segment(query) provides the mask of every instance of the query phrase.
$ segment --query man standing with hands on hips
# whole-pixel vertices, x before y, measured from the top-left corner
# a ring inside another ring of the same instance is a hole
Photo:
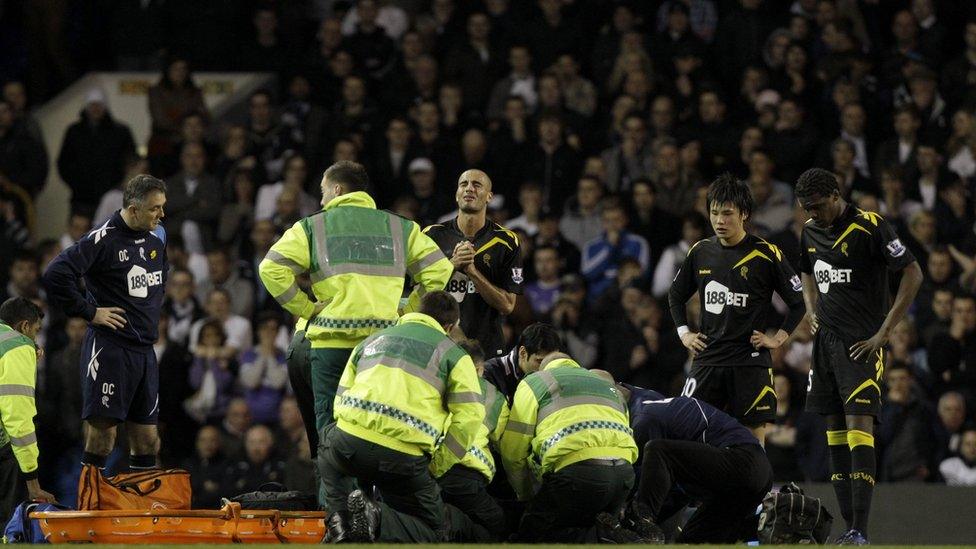
[[[493,196],[491,179],[481,170],[471,169],[460,174],[455,197],[460,212],[456,218],[448,222],[427,227],[424,232],[433,239],[445,255],[451,258],[454,272],[446,289],[460,304],[460,327],[466,337],[478,340],[489,359],[503,354],[505,345],[502,329],[502,317],[513,311],[517,295],[522,293],[523,276],[518,237],[513,232],[487,219],[487,206]]]

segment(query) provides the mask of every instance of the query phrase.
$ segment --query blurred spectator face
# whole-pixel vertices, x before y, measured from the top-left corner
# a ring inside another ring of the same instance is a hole
[[[629,141],[639,148],[644,145],[646,138],[646,125],[643,120],[639,115],[631,115],[626,118],[623,125],[624,135],[624,139]]]
[[[917,151],[917,163],[919,170],[922,174],[930,174],[935,172],[938,170],[941,163],[941,158],[937,151],[934,147],[926,145],[920,145]]]
[[[765,72],[758,68],[754,67],[749,67],[743,71],[742,82],[741,81],[740,91],[743,96],[749,97],[753,97],[765,88],[767,83]]]
[[[937,408],[939,417],[942,424],[949,433],[956,433],[961,427],[966,417],[965,401],[959,393],[954,392],[950,392],[945,394],[939,399]]]
[[[352,76],[346,78],[343,82],[342,95],[345,102],[352,105],[359,105],[364,101],[366,94],[365,82],[361,78]]]
[[[843,131],[853,136],[863,136],[866,122],[866,116],[863,108],[860,104],[850,103],[844,106],[841,115],[841,126]]]
[[[773,36],[769,48],[769,63],[771,67],[782,67],[785,62],[787,48],[789,47],[791,40],[791,36],[784,34],[778,34]]]
[[[756,180],[764,182],[768,182],[771,178],[774,167],[774,165],[768,154],[760,150],[756,150],[750,155],[749,160],[750,180]],[[753,193],[757,192],[753,188]],[[756,201],[759,201],[758,196]]]
[[[242,126],[231,126],[227,131],[225,138],[224,149],[224,154],[231,158],[238,158],[243,155],[247,145],[247,130]]]
[[[939,250],[931,252],[928,257],[927,266],[929,276],[935,283],[942,283],[948,280],[952,272],[952,261],[951,256],[948,252]]]
[[[532,185],[525,185],[520,189],[519,196],[519,204],[524,213],[536,216],[541,210],[543,199],[542,191],[538,186]]]
[[[892,28],[892,32],[896,40],[900,44],[907,44],[913,42],[917,33],[916,21],[910,12],[904,10],[898,12],[893,19]]]
[[[750,10],[754,10],[758,8],[763,0],[740,0],[740,4],[743,9]]]
[[[612,207],[604,210],[601,216],[602,226],[605,233],[615,233],[619,234],[625,230],[627,223],[627,217],[624,211],[618,207]]]
[[[230,428],[239,433],[243,433],[250,427],[252,419],[247,402],[242,398],[234,398],[229,402],[226,414],[226,421]]]
[[[628,95],[620,95],[614,102],[611,113],[613,121],[612,127],[615,129],[621,128],[624,120],[636,107],[637,104],[635,99]]]
[[[72,240],[76,242],[82,238],[91,228],[91,218],[86,215],[78,213],[74,213],[70,216],[67,231]]]
[[[974,123],[973,114],[963,108],[954,114],[952,120],[953,135],[959,137],[969,136],[973,133]]]
[[[362,24],[372,27],[375,24],[378,13],[378,7],[375,0],[359,0],[356,5],[357,13]]]
[[[601,157],[595,156],[597,157],[588,157],[584,164],[583,174],[587,176],[594,177],[601,182],[606,180],[606,166]]]
[[[931,306],[934,314],[940,321],[947,321],[951,318],[953,296],[950,290],[936,290],[933,295]]]
[[[272,36],[276,31],[278,23],[277,16],[273,10],[265,9],[260,9],[255,14],[253,22],[258,36]]]
[[[480,129],[473,128],[466,131],[462,138],[462,152],[467,166],[475,166],[481,163],[485,158],[487,151],[487,142],[484,134]]]
[[[862,210],[876,213],[880,213],[880,204],[876,196],[869,194],[863,194],[855,200],[856,206]]]
[[[934,9],[931,0],[913,0],[911,7],[912,13],[917,21],[922,22],[934,15]]]
[[[810,35],[810,23],[808,19],[801,15],[796,15],[790,18],[790,22],[789,29],[792,40],[802,43],[808,39]]]
[[[396,199],[391,207],[391,211],[396,214],[412,221],[417,221],[419,214],[420,206],[418,201],[411,196],[401,196]]]
[[[203,142],[206,129],[203,119],[198,115],[193,114],[185,117],[182,122],[181,129],[181,136],[185,142],[199,143]]]
[[[914,348],[915,336],[914,326],[906,319],[898,323],[892,331],[890,340],[893,347],[902,347],[910,350]]]
[[[38,280],[38,265],[35,261],[22,258],[17,258],[13,262],[9,270],[9,276],[10,282],[20,293],[29,295],[34,293]]]
[[[417,109],[417,123],[421,130],[426,131],[433,131],[439,128],[440,122],[440,116],[438,108],[435,104],[426,102],[419,105]]]
[[[419,33],[412,31],[407,31],[401,38],[401,48],[404,58],[408,60],[415,59],[425,52],[423,41]]]
[[[261,345],[269,345],[274,347],[274,343],[279,331],[280,325],[278,320],[274,318],[270,318],[259,324],[257,331],[258,339]]]
[[[903,199],[904,195],[904,185],[900,178],[889,172],[882,172],[881,177],[881,189],[887,200]]]
[[[3,99],[9,103],[14,113],[22,113],[26,111],[27,101],[27,95],[24,85],[19,81],[10,81],[3,86]]]
[[[699,101],[699,111],[702,121],[706,123],[712,123],[721,122],[724,112],[724,106],[717,95],[712,92],[706,92],[701,94]]]
[[[207,425],[201,428],[197,434],[195,445],[198,457],[202,459],[211,459],[220,451],[221,440],[219,431],[216,427]]]
[[[539,122],[539,129],[538,127],[540,143],[546,146],[555,147],[559,145],[561,141],[562,127],[561,123],[556,119],[550,118],[546,118]]]
[[[579,67],[574,57],[570,54],[563,54],[559,56],[555,65],[555,70],[560,78],[567,81],[575,79],[579,73]]]
[[[778,114],[778,120],[782,127],[786,129],[794,129],[799,127],[802,123],[802,112],[797,104],[791,100],[786,100],[779,105]]]
[[[527,111],[525,103],[521,98],[513,97],[506,100],[504,108],[504,119],[510,123],[516,120],[524,120],[527,115]]]
[[[249,204],[253,203],[255,187],[251,170],[239,170],[234,176],[234,189],[236,202],[240,204]]]
[[[413,78],[419,89],[426,90],[435,87],[437,82],[438,70],[437,62],[434,58],[427,55],[422,55],[416,61],[412,72]]]
[[[835,170],[847,170],[852,167],[855,154],[853,146],[848,141],[839,141],[833,144],[831,152],[832,156],[833,164]]]
[[[86,104],[86,114],[91,122],[96,123],[102,120],[105,116],[107,112],[107,107],[103,101],[92,101]]]
[[[972,50],[976,50],[976,22],[970,22],[966,25],[964,37],[967,49]]]
[[[749,155],[755,148],[760,147],[763,143],[763,134],[761,129],[757,127],[747,127],[741,135],[739,144],[741,152],[743,156]]]
[[[664,176],[673,176],[679,173],[680,169],[680,159],[678,147],[672,143],[663,143],[658,148],[655,157],[655,167],[659,175]]]
[[[356,161],[358,156],[358,150],[356,146],[353,142],[346,139],[338,141],[334,147],[333,154],[333,162],[344,160],[351,161]]]
[[[330,17],[322,20],[317,37],[320,41],[324,49],[331,50],[339,46],[342,40],[341,22],[338,18]]]
[[[517,74],[525,74],[530,72],[531,57],[528,51],[525,47],[514,47],[510,49],[509,56],[509,63],[512,68],[512,71]]]
[[[490,19],[483,13],[475,13],[468,17],[467,28],[467,32],[470,40],[477,42],[482,42],[487,41],[491,29],[490,27]]]
[[[435,172],[431,170],[423,169],[416,169],[411,171],[409,175],[410,181],[416,195],[423,198],[431,196],[434,192]]]
[[[304,186],[307,175],[307,164],[304,158],[300,155],[296,155],[291,157],[286,161],[284,169],[284,181],[286,185],[295,186],[300,188]]]
[[[222,250],[216,250],[207,254],[207,258],[210,276],[212,281],[218,284],[225,282],[231,276],[231,262],[226,252]]]
[[[7,130],[13,126],[14,117],[11,105],[5,101],[0,101],[0,129]]]
[[[832,0],[823,0],[818,3],[815,18],[817,25],[822,28],[832,24],[836,19],[836,8]]]
[[[673,101],[667,96],[659,96],[653,100],[651,108],[651,125],[656,132],[667,133],[673,125],[674,119]]]
[[[632,30],[623,34],[621,38],[620,48],[622,52],[640,52],[645,55],[641,57],[646,57],[646,53],[644,49],[644,42],[642,34],[638,31]]]
[[[913,379],[908,369],[902,368],[896,368],[889,371],[887,375],[888,393],[888,399],[893,402],[899,403],[903,403],[907,401],[911,392]]]
[[[285,397],[279,406],[279,424],[284,431],[293,431],[304,427],[303,422],[297,402],[294,397]]]
[[[194,290],[193,277],[188,271],[180,270],[175,270],[170,276],[166,286],[167,293],[176,303],[182,303],[191,298]]]
[[[957,323],[963,327],[967,333],[976,328],[976,300],[969,297],[957,297],[953,299],[951,317],[953,323]]]
[[[632,200],[634,209],[641,212],[649,211],[654,207],[655,199],[654,189],[651,184],[645,181],[641,181],[633,184],[632,191]]]
[[[689,18],[687,13],[682,9],[671,9],[669,12],[667,22],[667,31],[675,35],[680,35],[687,31],[689,27]]]
[[[273,443],[273,438],[270,429],[262,425],[258,425],[248,429],[245,440],[245,450],[248,460],[252,463],[257,464],[261,464],[266,462],[270,456]]]
[[[540,104],[545,107],[556,108],[561,106],[562,98],[559,81],[554,75],[546,75],[538,78],[538,91]]]
[[[701,158],[701,142],[693,139],[680,148],[680,159],[681,167],[687,171],[697,171]]]
[[[399,119],[394,119],[390,121],[387,129],[386,136],[392,149],[397,150],[403,150],[409,145],[410,133],[410,128],[406,121]]]
[[[205,149],[198,143],[186,143],[183,147],[180,157],[181,166],[184,173],[189,176],[194,177],[200,176],[203,173],[206,162]]]
[[[167,71],[167,75],[170,81],[177,87],[181,87],[186,83],[189,76],[189,67],[186,61],[182,60],[177,60],[170,64]]]
[[[586,209],[590,209],[596,207],[602,197],[602,191],[598,182],[590,178],[583,178],[578,181],[577,192],[577,197],[580,207]]]
[[[794,72],[801,72],[805,70],[808,59],[806,51],[800,44],[793,44],[787,49],[786,60],[786,70]]]
[[[689,220],[685,220],[682,226],[682,239],[684,242],[691,243],[697,242],[703,238],[704,238],[704,231],[699,225]]]
[[[546,282],[550,282],[556,279],[559,273],[559,260],[557,252],[554,248],[543,247],[545,248],[536,249],[534,253],[534,267],[539,280]]]
[[[841,109],[847,105],[859,101],[859,95],[857,87],[853,83],[846,81],[838,81],[835,85],[832,91],[832,99],[835,105]]]
[[[976,462],[976,430],[970,430],[966,431],[963,435],[960,444],[960,454],[967,462],[971,463]]]
[[[929,108],[934,103],[936,92],[936,82],[929,77],[912,78],[909,84],[909,87],[915,107],[923,111]]]
[[[559,228],[559,221],[558,217],[550,216],[546,216],[539,220],[537,238],[538,242],[551,242],[556,240],[560,237]]]
[[[225,291],[212,291],[208,297],[206,308],[209,315],[217,319],[224,320],[228,318],[230,314],[230,300]]]
[[[439,90],[438,101],[441,109],[445,112],[459,113],[463,105],[463,99],[462,90],[457,86],[453,84],[446,84],[441,86]]]
[[[299,196],[297,191],[290,188],[285,188],[279,195],[276,201],[276,206],[275,211],[277,216],[284,220],[296,220],[300,217],[299,212]]]
[[[269,220],[260,220],[255,223],[250,234],[250,239],[256,251],[261,252],[265,252],[269,250],[274,241],[275,235],[275,228],[273,223]]]
[[[212,324],[207,324],[203,326],[202,325],[199,336],[199,347],[205,347],[218,348],[222,346],[226,338],[220,326]]]
[[[548,18],[552,18],[556,16],[560,13],[561,9],[561,0],[539,0],[538,3],[539,7]]]
[[[640,100],[642,100],[648,96],[651,88],[648,74],[642,70],[628,72],[624,82],[623,91],[628,95]]]
[[[340,50],[334,53],[329,62],[330,70],[335,77],[342,79],[347,77],[352,73],[354,66],[354,60],[352,56],[348,51]]]
[[[621,293],[621,306],[627,314],[632,314],[640,305],[644,295],[639,289],[631,287],[624,287]],[[618,273],[618,279],[620,276]]]
[[[936,227],[935,217],[929,212],[925,211],[920,211],[912,217],[909,227],[913,237],[922,244],[931,244],[935,242]]]
[[[66,321],[65,331],[69,341],[69,345],[76,348],[80,346],[84,338],[88,325],[84,319],[77,317],[71,317]]]
[[[262,93],[251,96],[249,103],[249,115],[253,126],[260,127],[264,127],[271,124],[271,108],[269,96]]]
[[[622,34],[634,28],[635,22],[635,18],[634,14],[628,6],[618,5],[618,7],[614,10],[612,18],[613,27],[616,32]]]
[[[913,139],[919,126],[919,122],[917,118],[909,112],[902,111],[895,114],[894,121],[894,128],[896,133],[901,139],[906,140]]]
[[[307,78],[301,75],[296,75],[289,81],[288,88],[288,93],[291,98],[303,101],[307,99],[311,93],[311,86]]]

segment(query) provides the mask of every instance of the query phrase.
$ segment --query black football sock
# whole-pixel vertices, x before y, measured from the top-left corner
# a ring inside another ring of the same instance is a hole
[[[868,521],[875,482],[876,466],[876,454],[873,435],[863,431],[855,430],[849,430],[847,435],[851,454],[851,477],[853,512],[853,528],[858,530],[867,538]]]
[[[848,441],[848,431],[844,430],[826,431],[830,461],[831,482],[837,498],[839,508],[848,530],[852,528],[853,521],[852,498],[852,486],[850,476],[852,459]]]

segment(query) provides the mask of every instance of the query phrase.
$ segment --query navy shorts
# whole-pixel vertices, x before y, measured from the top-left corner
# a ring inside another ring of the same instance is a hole
[[[81,383],[83,400],[82,419],[107,418],[141,424],[156,425],[158,416],[159,392],[158,370],[155,353],[152,347],[137,350],[100,335],[89,327],[86,333],[82,348],[80,364]]]

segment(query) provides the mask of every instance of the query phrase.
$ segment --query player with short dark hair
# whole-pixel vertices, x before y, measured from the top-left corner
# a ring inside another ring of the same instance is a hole
[[[837,543],[858,545],[865,543],[876,468],[873,427],[881,406],[881,382],[884,369],[883,347],[893,329],[903,318],[922,282],[922,271],[912,253],[900,240],[892,227],[879,214],[863,211],[842,199],[836,175],[823,169],[811,169],[801,174],[794,190],[799,204],[810,216],[801,233],[799,267],[802,274],[804,295],[815,335],[806,409],[827,416],[827,439],[831,465],[831,480],[848,530]],[[894,303],[888,308],[888,270],[903,272]]]
[[[131,469],[155,468],[159,442],[156,425],[159,407],[158,371],[153,346],[157,339],[159,319],[169,267],[166,254],[166,233],[161,225],[166,201],[166,184],[150,175],[137,175],[127,182],[123,192],[123,207],[99,227],[57,256],[44,273],[44,284],[53,304],[62,308],[67,315],[85,318],[90,324],[83,343],[80,366],[83,382],[83,403],[82,418],[86,424],[83,463],[101,468],[115,444],[116,424],[125,421],[129,440]],[[84,279],[86,290],[84,296],[78,289],[79,279]]]
[[[539,322],[526,327],[520,335],[518,341],[509,354],[491,359],[485,362],[483,377],[502,393],[510,406],[520,381],[527,375],[537,371],[543,358],[553,352],[561,350],[562,342],[558,333],[551,324]]]
[[[521,294],[524,280],[518,238],[514,233],[487,218],[487,204],[492,198],[492,181],[485,172],[475,169],[463,171],[458,180],[455,198],[459,209],[458,216],[450,221],[429,226],[424,231],[450,260],[455,270],[446,289],[459,303],[461,312],[460,327],[466,337],[478,340],[488,357],[496,357],[503,353],[502,317],[514,311],[516,294]]]
[[[748,183],[726,174],[716,179],[708,189],[707,202],[716,236],[702,240],[692,246],[674,280],[669,295],[671,313],[682,342],[693,355],[693,364],[683,391],[683,396],[693,396],[728,412],[750,428],[761,443],[764,439],[765,425],[775,421],[776,404],[769,351],[783,344],[804,315],[800,280],[776,246],[746,232],[744,224],[753,211],[754,202]],[[766,318],[774,290],[787,304],[790,310],[775,336],[765,334]],[[694,332],[688,328],[686,303],[697,292],[701,306],[700,331]]]

